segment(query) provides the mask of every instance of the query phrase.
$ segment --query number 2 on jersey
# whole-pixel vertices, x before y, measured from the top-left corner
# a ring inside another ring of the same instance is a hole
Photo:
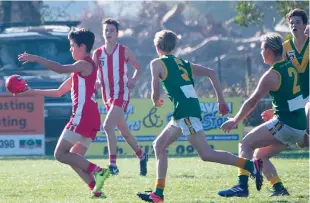
[[[182,72],[181,77],[186,81],[190,81],[187,70],[185,69],[183,63],[180,59],[176,58],[174,58],[174,59],[177,64],[180,71]]]
[[[289,77],[294,77],[293,88],[293,94],[295,94],[299,92],[300,91],[300,87],[301,86],[297,85],[298,75],[297,71],[293,68],[288,68],[288,73]]]

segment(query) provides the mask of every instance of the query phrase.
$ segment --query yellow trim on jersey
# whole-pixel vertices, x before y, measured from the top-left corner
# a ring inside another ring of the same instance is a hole
[[[290,41],[288,40],[286,40],[283,44],[285,55],[285,57],[288,61],[289,59],[287,56],[287,51],[293,50],[289,48],[292,47],[290,45]]]
[[[280,63],[286,60],[284,59],[280,59],[282,60],[277,61],[271,65],[271,69],[275,64]]]
[[[303,59],[302,60],[300,73],[304,73],[306,69],[308,66],[307,66],[309,62],[309,44],[303,56]]]
[[[303,58],[301,64],[298,62],[297,57],[295,52],[294,56],[294,59],[291,61],[292,63],[297,69],[299,73],[304,73],[306,69],[309,62],[309,45],[306,44],[306,40],[301,51],[303,50],[304,46],[307,46],[307,48],[304,53],[303,56]],[[291,40],[286,40],[284,43],[285,56],[287,56],[287,52],[291,51],[295,51],[292,47],[290,41]],[[296,51],[299,53],[297,54],[301,54],[297,49],[296,47]],[[288,61],[290,59],[286,57]]]
[[[273,67],[272,68],[271,66],[270,71],[272,71],[278,74],[279,76],[279,81],[280,79],[278,87],[274,90],[272,88],[272,91],[277,91],[280,87],[282,82],[282,78],[280,73],[276,70],[272,69]]]
[[[164,63],[162,59],[159,59],[162,64],[165,71],[165,76],[163,76],[162,81],[166,80],[166,79],[168,76],[168,70],[165,63]]]

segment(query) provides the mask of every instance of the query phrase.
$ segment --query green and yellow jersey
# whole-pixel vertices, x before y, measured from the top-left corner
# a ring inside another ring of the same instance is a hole
[[[299,75],[300,84],[302,93],[304,98],[307,98],[309,95],[309,39],[308,37],[302,49],[303,50],[297,50],[292,39],[286,40],[284,43],[284,48],[285,54],[288,60],[292,62],[293,65],[297,68]]]
[[[285,124],[293,128],[301,130],[306,130],[306,117],[304,107],[305,106],[303,97],[299,78],[298,69],[289,61],[285,60],[281,60],[276,63],[270,67],[270,70],[275,72],[279,75],[280,79],[280,83],[277,89],[269,92],[272,98],[272,104],[275,116],[281,121]]]
[[[194,86],[193,73],[192,68],[190,62],[178,58],[172,55],[165,55],[159,58],[165,70],[165,78],[162,78],[162,85],[169,98],[173,104],[173,119],[177,120],[180,119],[190,117],[196,117],[201,119],[201,110],[199,100],[195,91]]]

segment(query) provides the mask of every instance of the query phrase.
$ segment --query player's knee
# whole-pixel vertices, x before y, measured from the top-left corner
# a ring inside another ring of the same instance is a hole
[[[239,142],[239,149],[242,151],[247,151],[247,150],[252,148],[252,145],[250,141],[248,140],[250,139],[245,139],[247,138],[243,139]]]
[[[54,155],[54,157],[57,161],[62,162],[62,157],[63,153],[59,152],[60,151],[55,150]]]
[[[109,124],[105,123],[103,124],[103,128],[107,136],[109,136],[110,133],[114,131],[114,127],[116,127]]]
[[[152,142],[152,145],[155,153],[156,152],[158,151],[158,146],[156,140]]]
[[[157,141],[159,140],[156,140],[152,143],[155,154],[160,154],[161,152],[165,152],[165,150],[163,146]]]
[[[254,153],[253,155],[253,159],[265,159],[265,158],[262,153],[256,152],[258,153]]]
[[[204,161],[210,161],[210,156],[206,154],[202,154],[204,155],[200,155],[201,160]]]

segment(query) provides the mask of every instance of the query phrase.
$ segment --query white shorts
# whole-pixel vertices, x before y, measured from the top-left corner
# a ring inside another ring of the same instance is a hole
[[[195,134],[197,132],[203,129],[200,119],[195,117],[187,117],[189,118],[184,118],[177,120],[170,120],[169,124],[174,126],[180,128],[183,134],[184,135],[186,136]]]
[[[276,118],[274,118],[265,123],[265,125],[268,129],[271,134],[278,140],[284,144],[288,145],[291,147],[296,147],[296,143],[304,138],[304,137],[306,130],[299,130],[291,127],[287,125],[282,122],[281,122]]]
[[[74,145],[78,143],[82,145],[87,148],[88,148],[92,141],[92,139],[90,138],[85,137],[77,133],[67,129],[64,129],[59,139],[63,139],[73,144]]]
[[[309,107],[310,109],[310,103],[309,98],[308,96],[305,100],[305,108],[306,114]]]

